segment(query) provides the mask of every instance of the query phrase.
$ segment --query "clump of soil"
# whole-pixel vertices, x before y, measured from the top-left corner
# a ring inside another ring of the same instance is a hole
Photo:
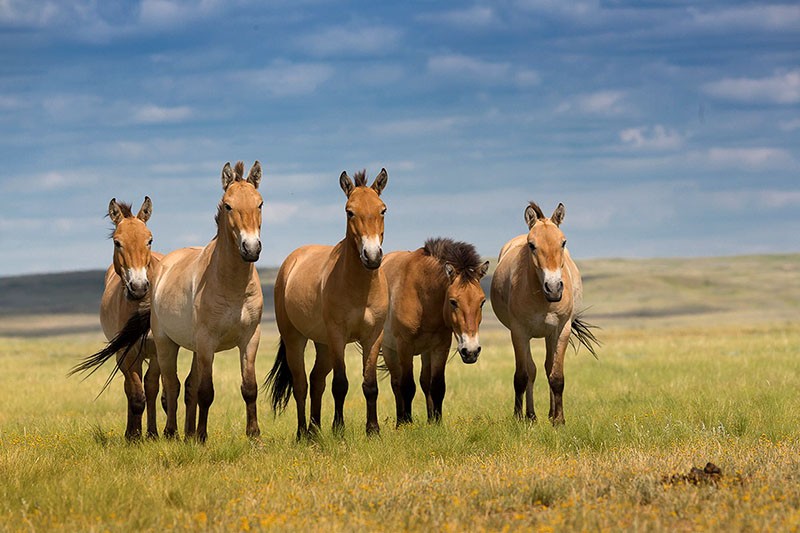
[[[667,484],[690,483],[694,485],[716,485],[720,480],[722,476],[722,472],[720,468],[709,461],[703,469],[694,466],[685,474],[676,474],[662,478],[662,483]]]

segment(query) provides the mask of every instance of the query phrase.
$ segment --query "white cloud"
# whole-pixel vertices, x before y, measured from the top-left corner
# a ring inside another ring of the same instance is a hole
[[[740,168],[745,167],[751,169],[784,169],[794,165],[793,159],[790,153],[786,150],[777,148],[763,147],[755,148],[711,148],[707,153],[706,157],[707,161],[713,165],[718,166]]]
[[[385,135],[414,136],[452,131],[457,126],[464,123],[464,119],[457,117],[444,117],[440,118],[424,118],[408,119],[393,121],[387,121],[375,124],[369,126],[371,132],[377,135]]]
[[[192,116],[193,112],[191,108],[186,106],[170,107],[162,107],[154,105],[147,105],[138,109],[134,114],[133,118],[136,123],[148,124],[169,123],[175,123],[184,121]]]
[[[501,85],[511,83],[521,86],[529,86],[538,84],[540,80],[538,73],[534,70],[525,68],[518,68],[507,62],[493,62],[459,54],[447,54],[430,57],[427,66],[428,70],[432,75],[464,81],[472,81],[490,85]]]
[[[761,103],[794,104],[800,102],[800,70],[787,71],[789,72],[777,73],[771,77],[761,78],[725,78],[718,81],[707,83],[701,88],[708,94],[725,99],[748,103]]]
[[[602,115],[614,115],[622,113],[626,110],[624,103],[626,95],[625,91],[613,90],[607,90],[587,94],[579,95],[570,100],[563,102],[556,108],[556,112],[562,113],[576,110],[587,114]]]
[[[592,22],[596,21],[602,8],[597,0],[572,1],[550,0],[517,0],[516,5],[520,8],[527,10],[549,14],[549,15],[567,19],[578,22]]]
[[[693,25],[702,29],[732,31],[750,29],[756,29],[772,31],[789,30],[800,30],[800,5],[762,5],[754,4],[746,6],[708,10],[690,9],[689,14]]]
[[[668,129],[661,125],[656,125],[651,127],[647,127],[629,128],[621,131],[619,135],[621,141],[625,144],[634,148],[641,149],[668,150],[678,148],[683,145],[684,139],[680,134],[673,130]]]
[[[492,7],[478,6],[477,5],[469,8],[422,15],[420,19],[442,23],[459,28],[472,29],[489,27],[494,25],[499,21]]]
[[[779,122],[779,128],[783,131],[791,132],[800,129],[800,118],[798,118]]]
[[[187,23],[212,14],[225,3],[219,0],[202,0],[198,1],[182,0],[142,0],[139,15],[139,22],[144,27],[162,27],[187,24]]]
[[[731,211],[740,211],[750,209],[782,209],[800,207],[800,190],[760,189],[737,189],[739,190],[716,191],[707,192],[709,203],[716,208]]]
[[[319,63],[291,63],[277,62],[267,67],[238,73],[233,77],[256,85],[263,89],[273,96],[287,96],[306,95],[314,93],[319,87],[333,76],[334,70],[330,65]]]
[[[322,30],[316,30],[307,35],[300,37],[298,41],[301,48],[314,55],[321,56],[348,55],[380,55],[396,47],[401,39],[402,33],[397,29],[387,26],[367,26],[362,28],[333,27]]]

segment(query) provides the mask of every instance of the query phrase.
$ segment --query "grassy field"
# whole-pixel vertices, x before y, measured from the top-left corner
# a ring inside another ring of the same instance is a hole
[[[532,425],[515,421],[512,414],[513,356],[507,334],[488,314],[482,336],[484,349],[477,365],[449,364],[443,425],[428,426],[419,392],[415,404],[416,424],[394,430],[393,401],[388,381],[382,381],[379,402],[382,436],[369,440],[364,434],[364,401],[360,391],[359,358],[353,350],[348,357],[351,385],[346,404],[347,429],[343,438],[334,438],[328,426],[314,443],[296,443],[293,401],[285,414],[274,419],[263,396],[259,401],[262,437],[253,443],[244,436],[244,405],[239,393],[238,364],[234,352],[219,353],[215,366],[216,399],[211,411],[208,445],[160,440],[130,445],[123,440],[125,405],[121,379],[95,401],[106,374],[82,381],[64,375],[78,358],[102,346],[100,333],[79,329],[70,333],[0,336],[0,530],[128,531],[132,529],[229,530],[542,530],[796,530],[800,525],[800,433],[798,429],[800,362],[798,255],[682,261],[597,261],[585,264],[590,319],[601,324],[603,345],[596,360],[584,351],[567,354],[564,401],[567,426],[556,430],[544,421]],[[775,306],[763,310],[754,272],[786,282]],[[257,365],[260,377],[271,367],[277,341],[274,326],[266,325]],[[690,483],[684,474],[711,461],[723,472],[715,482]],[[540,421],[547,413],[547,388],[541,374],[535,388]],[[28,318],[26,332],[48,327],[53,317]],[[322,418],[329,425],[333,405],[327,393]],[[544,346],[535,340],[534,355],[540,370]]]

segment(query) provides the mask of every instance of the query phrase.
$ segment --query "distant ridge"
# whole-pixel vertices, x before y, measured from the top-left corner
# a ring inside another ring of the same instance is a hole
[[[77,313],[98,313],[104,282],[105,270],[91,270],[62,273],[26,275],[9,277],[0,277],[0,316],[40,314]]]

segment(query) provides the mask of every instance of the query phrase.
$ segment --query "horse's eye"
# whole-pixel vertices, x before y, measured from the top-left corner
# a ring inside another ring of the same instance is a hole
[[[229,204],[225,203],[224,205],[226,210],[231,212],[232,208]]]
[[[562,248],[565,248],[567,242],[566,239],[562,241]]]
[[[454,309],[458,307],[458,303],[457,300],[453,299],[450,299],[449,302],[450,304]]]
[[[480,306],[482,308],[483,308],[486,302],[485,298],[481,303]]]
[[[536,247],[534,243],[528,243],[529,248],[531,252],[535,252],[536,251]]]
[[[259,204],[258,208],[261,209],[263,208],[263,201]]]
[[[153,241],[152,237],[151,240],[150,238],[147,244],[148,247],[151,247],[153,242]]]
[[[349,219],[353,217],[354,217],[354,212],[350,210],[346,210],[347,218]]]
[[[122,248],[122,245],[120,241],[116,240],[114,240],[114,246],[117,248]]]
[[[387,209],[388,208],[384,207],[381,212],[381,216],[384,216],[387,210]]]

